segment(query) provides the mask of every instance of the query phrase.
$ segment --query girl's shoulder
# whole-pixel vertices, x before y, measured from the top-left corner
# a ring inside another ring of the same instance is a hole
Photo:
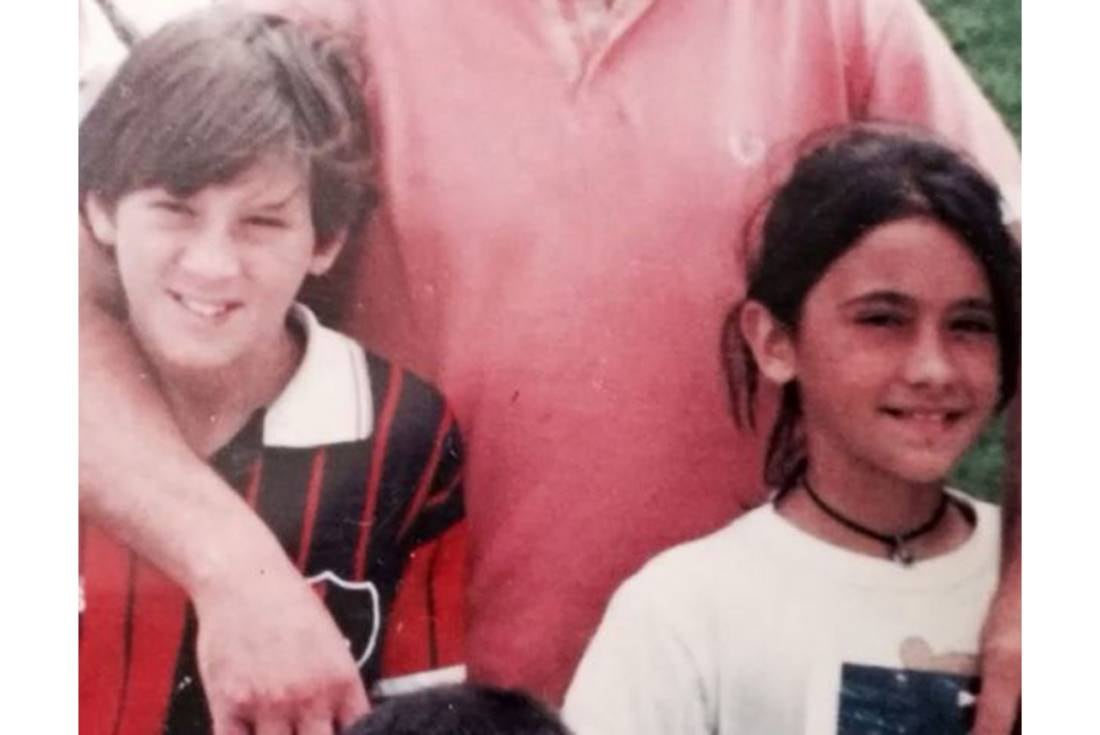
[[[972,538],[963,546],[977,546],[977,554],[998,556],[1001,548],[1002,516],[1000,506],[994,503],[976,498],[954,488],[948,488],[948,492],[966,509],[973,515],[973,525]]]
[[[658,553],[644,564],[628,581],[627,585],[642,588],[676,589],[685,593],[697,590],[704,593],[716,584],[729,585],[743,575],[754,576],[760,569],[770,543],[769,538],[775,530],[775,515],[769,504],[748,511],[709,534],[678,544]]]
[[[948,487],[947,492],[969,513],[973,516],[974,533],[989,543],[994,542],[999,543],[1001,524],[1001,511],[1000,506],[994,503],[974,497],[956,488]],[[986,537],[996,537],[994,541]]]

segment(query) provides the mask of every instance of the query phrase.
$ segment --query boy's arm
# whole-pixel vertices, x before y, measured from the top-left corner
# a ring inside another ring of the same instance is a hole
[[[199,620],[198,659],[217,734],[247,732],[247,724],[261,723],[256,732],[264,735],[267,721],[302,732],[330,733],[334,722],[349,724],[369,709],[355,664],[333,621],[290,562],[272,534],[231,488],[186,446],[124,325],[110,313],[111,263],[81,225],[80,237],[81,303],[80,326],[80,513],[121,539],[175,580],[192,598]]]
[[[1002,508],[1004,541],[1001,579],[984,626],[982,650],[982,693],[979,698],[974,735],[1006,735],[1011,732],[1018,713],[1021,690],[1021,526],[1020,518],[1021,492],[1020,466],[1021,450],[1021,402],[1018,395],[1009,410],[1006,423],[1006,478]]]

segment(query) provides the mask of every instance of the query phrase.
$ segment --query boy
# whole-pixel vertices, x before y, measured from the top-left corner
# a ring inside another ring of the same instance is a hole
[[[368,128],[356,70],[334,42],[309,35],[275,16],[218,11],[188,16],[140,42],[80,126],[80,205],[94,238],[114,256],[128,323],[185,438],[244,497],[324,602],[346,641],[364,684],[383,694],[463,677],[460,606],[465,533],[459,433],[449,409],[433,387],[319,323],[310,310],[295,301],[306,275],[321,276],[332,266],[344,242],[355,239],[374,201]],[[87,523],[81,533],[80,729],[86,732],[203,732],[236,724],[211,722],[195,656],[202,629],[185,593],[116,538]]]

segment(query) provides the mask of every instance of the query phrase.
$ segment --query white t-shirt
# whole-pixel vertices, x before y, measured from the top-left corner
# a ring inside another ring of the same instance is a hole
[[[770,504],[754,510],[718,532],[660,554],[618,589],[566,695],[564,719],[579,735],[730,733],[802,734],[951,732],[949,720],[961,720],[974,701],[963,680],[975,674],[980,629],[998,577],[1000,521],[997,507],[970,500],[976,511],[976,525],[969,539],[954,552],[907,566],[859,554],[812,537],[781,517]]]

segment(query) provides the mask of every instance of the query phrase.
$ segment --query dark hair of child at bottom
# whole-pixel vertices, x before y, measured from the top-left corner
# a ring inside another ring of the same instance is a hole
[[[569,731],[554,712],[521,690],[505,689],[482,685],[462,684],[430,688],[413,693],[393,697],[377,705],[372,712],[345,731],[343,735],[569,735]]]

